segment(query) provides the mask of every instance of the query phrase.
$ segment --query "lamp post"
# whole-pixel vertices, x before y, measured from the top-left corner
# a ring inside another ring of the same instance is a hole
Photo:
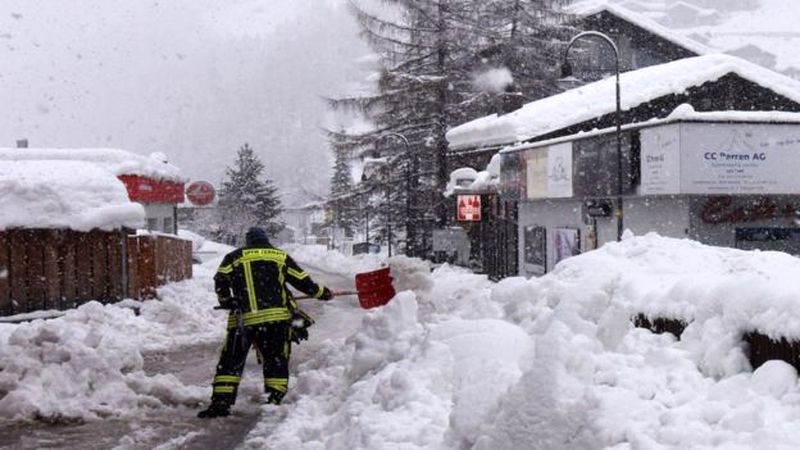
[[[617,178],[616,201],[616,209],[615,214],[617,218],[617,241],[620,241],[623,233],[623,213],[622,192],[623,188],[622,177],[622,159],[621,114],[620,87],[619,52],[617,46],[610,37],[602,33],[595,31],[585,31],[573,37],[568,44],[564,52],[564,59],[562,67],[562,78],[572,77],[572,69],[567,59],[569,51],[577,40],[586,37],[595,37],[599,38],[610,46],[614,52],[615,60],[616,90],[616,138],[617,160]]]
[[[392,242],[391,219],[391,207],[390,203],[391,187],[391,177],[387,173],[386,182],[386,206],[387,228],[387,240],[388,256],[392,257]],[[410,156],[411,154],[411,149],[408,139],[402,134],[395,132],[386,132],[374,140],[373,145],[385,138],[392,137],[401,140],[405,146],[406,154]],[[411,202],[410,189],[406,196],[406,214],[410,214]],[[408,187],[411,188],[411,173],[410,166],[411,162],[409,161],[406,171]],[[384,165],[384,169],[388,169]]]

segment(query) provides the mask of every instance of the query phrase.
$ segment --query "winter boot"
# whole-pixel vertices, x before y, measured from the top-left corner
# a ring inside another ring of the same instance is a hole
[[[208,418],[225,417],[230,414],[230,404],[226,402],[212,401],[211,405],[207,409],[200,411],[197,415],[198,418]]]
[[[284,394],[278,391],[268,389],[266,392],[267,398],[265,403],[275,405],[280,405],[281,402],[284,396]]]

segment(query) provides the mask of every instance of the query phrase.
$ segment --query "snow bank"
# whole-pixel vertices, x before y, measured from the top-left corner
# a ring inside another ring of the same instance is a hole
[[[800,392],[794,368],[775,360],[752,372],[744,355],[741,333],[755,328],[769,334],[799,337],[792,292],[798,292],[800,261],[785,254],[719,248],[651,235],[630,238],[561,262],[553,272],[539,279],[510,278],[494,284],[483,277],[445,266],[428,275],[431,281],[425,290],[401,292],[388,306],[367,312],[355,334],[338,342],[329,342],[302,364],[289,394],[296,406],[282,405],[287,415],[277,427],[256,428],[248,438],[249,447],[292,448],[463,448],[496,449],[611,448],[792,448],[800,437]],[[631,326],[630,316],[641,312],[653,317],[673,317],[690,321],[681,341]],[[401,278],[405,268],[392,266],[393,273]]]
[[[171,375],[147,375],[144,371],[143,351],[173,350],[186,345],[221,340],[220,313],[212,310],[216,300],[210,285],[210,272],[196,265],[199,278],[169,285],[158,292],[164,299],[142,302],[127,301],[114,305],[103,305],[97,302],[89,302],[56,319],[33,321],[16,325],[0,323],[0,419],[37,419],[49,422],[56,422],[132,416],[153,408],[196,405],[208,398],[207,387],[187,386]],[[134,306],[139,308],[139,316],[134,313]]]
[[[124,227],[134,228],[143,226],[145,213],[142,205],[130,202],[125,186],[112,174],[95,164],[76,161],[4,161],[0,158],[0,230],[18,227],[31,228],[67,228],[80,231],[86,231],[96,228],[108,230]]]
[[[321,305],[311,336],[295,353],[289,392],[283,406],[263,406],[261,420],[244,440],[245,448],[369,449],[412,448],[544,449],[721,448],[791,449],[800,439],[800,388],[795,368],[776,360],[751,371],[740,334],[755,329],[776,337],[800,338],[796,293],[800,291],[800,261],[785,254],[717,248],[651,234],[633,237],[560,262],[550,274],[536,279],[510,278],[497,283],[446,264],[433,271],[422,261],[398,256],[389,260],[399,293],[387,306],[364,311],[344,297]],[[162,289],[163,302],[146,302],[139,317],[120,306],[87,304],[59,319],[0,327],[0,413],[5,417],[92,417],[136,414],[149,409],[191,404],[208,397],[208,386],[185,386],[170,377],[145,377],[140,352],[220,339],[219,319],[212,311],[211,276],[218,260],[196,269],[196,278]],[[293,256],[316,277],[350,279],[355,272],[375,269],[383,262],[372,254],[351,259],[318,246],[290,247]],[[631,325],[630,316],[636,313],[687,320],[688,326],[679,340],[669,334],[658,335]]]

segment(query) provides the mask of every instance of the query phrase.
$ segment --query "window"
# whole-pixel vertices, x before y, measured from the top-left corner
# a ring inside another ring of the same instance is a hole
[[[171,218],[164,218],[162,232],[167,233],[173,234],[175,230],[174,231],[173,219]]]
[[[157,231],[158,229],[158,218],[147,218],[146,221],[146,229],[149,231]]]

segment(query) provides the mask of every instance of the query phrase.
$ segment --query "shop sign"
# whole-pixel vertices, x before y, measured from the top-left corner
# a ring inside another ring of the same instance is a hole
[[[788,203],[779,204],[772,199],[767,197],[760,198],[755,201],[739,202],[742,204],[735,204],[733,197],[727,196],[709,198],[704,204],[700,212],[700,218],[704,223],[715,224],[731,223],[731,224],[783,218],[796,219],[798,211],[794,204]]]
[[[668,126],[650,128],[642,130],[640,134],[641,150],[641,189],[642,195],[653,195],[676,194],[680,193],[680,124],[673,124]]]
[[[457,195],[457,221],[476,222],[481,220],[481,200],[480,195]]]
[[[800,169],[800,127],[788,125],[748,124],[711,124],[690,123],[681,125],[682,162],[681,186],[683,192],[694,194],[785,194],[800,193],[800,177],[796,176]]]
[[[679,194],[800,194],[800,179],[797,175],[800,170],[800,126],[777,124],[683,123],[641,130],[641,143],[642,195]]]
[[[133,175],[120,175],[118,178],[122,181],[128,191],[129,199],[133,201],[148,203],[182,203],[184,200],[184,187],[183,183],[165,180],[157,180],[143,176]]]

